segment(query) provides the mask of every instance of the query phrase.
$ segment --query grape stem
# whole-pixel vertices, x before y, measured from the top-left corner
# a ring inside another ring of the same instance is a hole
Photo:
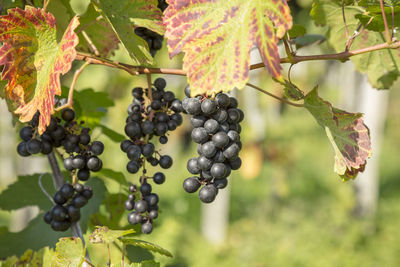
[[[69,89],[68,98],[67,103],[55,109],[57,111],[59,111],[65,108],[72,107],[73,105],[73,100],[74,88],[78,79],[80,75],[83,71],[90,63],[91,62],[86,61],[79,69],[75,71],[71,85]]]
[[[392,41],[390,32],[386,15],[384,8],[384,5],[383,0],[379,0],[380,4],[380,6],[384,23],[385,29],[385,36],[387,44],[391,44]]]
[[[54,152],[51,152],[51,153],[47,155],[48,161],[52,171],[53,176],[52,174],[55,189],[57,190],[65,183],[63,174],[62,173],[56,158]],[[80,226],[79,221],[71,225],[71,229],[73,234],[73,236],[78,237],[80,238],[83,244],[83,247],[85,247],[85,240],[84,240],[82,231]],[[90,259],[87,249],[86,252],[86,256],[85,254],[86,261],[90,263]]]
[[[44,173],[46,174],[41,174],[38,179],[38,183],[41,190],[49,199],[54,205],[55,203],[52,197],[51,196],[46,190],[43,186],[42,181],[43,176],[49,173]]]
[[[250,83],[247,83],[246,85],[255,89],[276,99],[287,104],[297,107],[305,107],[303,106],[305,105],[301,104],[294,103],[285,99],[275,95],[265,90]]]

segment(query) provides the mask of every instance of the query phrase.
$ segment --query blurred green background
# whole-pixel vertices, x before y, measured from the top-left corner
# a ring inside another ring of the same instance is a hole
[[[333,150],[323,130],[306,110],[284,105],[258,92],[255,98],[250,98],[250,87],[237,92],[240,105],[247,116],[243,124],[242,137],[244,148],[241,154],[244,164],[242,170],[233,172],[230,178],[231,191],[228,229],[225,241],[219,244],[210,244],[201,233],[201,205],[197,196],[184,193],[181,182],[189,175],[186,169],[186,161],[197,154],[195,145],[188,142],[189,122],[186,116],[184,125],[170,135],[168,144],[161,147],[161,152],[170,154],[174,160],[174,166],[166,172],[167,182],[161,186],[154,185],[153,189],[160,197],[160,216],[156,221],[153,233],[141,238],[155,243],[171,251],[175,257],[171,259],[156,255],[156,260],[161,262],[163,266],[394,266],[400,266],[400,152],[400,94],[398,82],[391,90],[379,161],[379,197],[376,215],[367,217],[355,216],[356,201],[353,181],[344,182],[333,172],[334,156]],[[77,89],[92,88],[97,91],[108,92],[115,103],[102,123],[122,134],[126,115],[126,109],[131,100],[130,89],[136,86],[146,86],[145,77],[132,77],[122,72],[99,66],[89,66],[81,76],[77,84]],[[320,94],[338,108],[344,108],[342,99],[348,94],[338,73],[343,66],[337,62],[314,62],[297,64],[292,70],[292,81],[306,92],[319,83]],[[106,152],[102,156],[104,167],[123,172],[130,181],[137,182],[138,176],[128,174],[125,170],[127,159],[119,148],[119,144],[95,132],[94,136],[105,142]],[[291,1],[296,21],[306,26],[309,33],[322,33],[327,29],[315,27],[308,17],[311,1]],[[253,82],[270,91],[279,94],[281,88],[272,82],[266,71],[258,70],[252,74]],[[164,76],[169,90],[182,97],[186,81],[185,77]],[[180,68],[180,58],[170,60],[165,47],[155,57],[159,67]],[[15,212],[0,211],[0,226],[13,227]],[[10,177],[0,170],[1,191],[17,178]],[[89,253],[103,267],[104,251],[92,248]],[[319,48],[307,48],[304,53],[310,54],[323,53],[330,50],[328,45],[324,44]],[[121,187],[114,182],[106,182],[107,188],[114,193],[120,192]],[[252,116],[261,116],[264,124],[251,123]],[[13,149],[8,155],[14,162],[21,160]],[[117,51],[113,59],[121,61],[126,60],[125,55]],[[66,75],[62,81],[67,87],[70,83],[71,75]],[[3,111],[0,115],[5,121],[10,119],[10,115]],[[51,231],[49,227],[43,223],[44,230]],[[19,141],[15,138],[13,148]],[[161,75],[152,75],[154,79]],[[259,110],[255,114],[254,107]]]

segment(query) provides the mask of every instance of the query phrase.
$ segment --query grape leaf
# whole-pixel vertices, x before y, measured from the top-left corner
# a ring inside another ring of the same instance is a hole
[[[137,239],[130,237],[124,237],[120,239],[124,244],[129,245],[137,246],[160,254],[165,256],[172,257],[174,256],[167,250],[155,244],[142,240]]]
[[[298,38],[296,37],[304,36],[306,33],[307,32],[305,27],[299,24],[294,24],[290,30],[288,32],[291,39]]]
[[[90,4],[87,9],[86,13],[80,16],[80,21],[83,26],[80,27],[79,30],[84,30],[87,35],[98,51],[101,56],[107,58],[112,52],[118,48],[119,42],[118,36],[117,36],[108,22],[97,12],[92,4]],[[79,44],[77,49],[86,52],[91,52],[90,45],[87,40],[83,35],[85,33],[81,32],[79,35]]]
[[[369,130],[363,122],[362,115],[361,113],[349,113],[335,108],[328,102],[319,97],[318,94],[317,87],[307,94],[304,100],[305,107],[314,117],[320,125],[324,128],[329,139],[335,151],[335,163],[334,170],[341,176],[343,180],[354,179],[358,173],[363,171],[366,163],[366,159],[370,157],[372,153],[369,132]]]
[[[85,256],[85,252],[82,241],[78,238],[70,237],[61,238],[56,245],[56,266],[81,266]]]
[[[39,127],[38,126],[39,133],[43,133],[46,127],[50,122],[51,114],[54,108],[54,96],[61,94],[60,75],[68,72],[76,55],[75,47],[78,42],[78,38],[73,30],[80,24],[78,18],[74,17],[71,21],[59,44],[57,43],[56,34],[55,19],[53,15],[42,10],[42,9],[26,6],[25,10],[17,8],[8,10],[8,15],[4,15],[0,17],[0,42],[4,43],[0,50],[0,65],[4,65],[2,76],[2,80],[9,80],[5,90],[5,98],[14,101],[13,111],[21,116],[18,118],[23,122],[30,121],[37,110],[40,112]]]
[[[354,64],[357,70],[367,74],[369,82],[377,89],[386,89],[392,86],[393,82],[400,76],[400,55],[399,50],[384,49],[351,57],[350,59]],[[334,3],[321,1],[319,4],[314,4],[311,14],[317,23],[323,25],[325,24],[329,26],[329,31],[327,35],[328,42],[332,45],[337,52],[343,52],[345,47],[346,41],[345,28],[342,20],[338,20],[338,17],[342,16],[342,10],[340,5]],[[352,49],[358,49],[386,42],[381,32],[363,31],[360,35],[356,37],[352,45]],[[355,17],[365,11],[362,8],[354,6],[345,7],[346,20],[349,32],[352,33],[358,28],[359,20]],[[321,21],[321,14],[324,14],[324,19]]]
[[[110,138],[112,141],[120,143],[121,142],[126,138],[121,134],[113,130],[102,124],[99,125],[99,126],[101,129],[103,134]]]
[[[117,1],[111,0],[91,0],[97,10],[110,24],[121,42],[122,46],[126,49],[135,65],[153,64],[153,59],[149,52],[145,41],[134,33],[134,27],[145,27],[162,35],[164,32],[164,27],[161,20],[162,16],[161,12],[157,7],[158,0],[121,0]]]
[[[122,172],[118,172],[111,169],[106,168],[102,168],[98,175],[101,176],[103,176],[108,179],[112,179],[113,180],[119,184],[126,184],[128,183],[126,179],[124,174]]]
[[[41,190],[38,183],[41,174],[34,174],[32,175],[22,176],[18,176],[17,181],[10,185],[4,190],[0,193],[0,209],[9,211],[18,209],[27,206],[38,206],[41,210],[45,210],[50,209],[52,205],[51,201],[47,198]],[[52,180],[51,175],[45,173],[42,177],[42,184],[45,190],[51,194],[55,193],[54,186]],[[25,197],[14,197],[18,195],[21,195]]]
[[[115,241],[119,238],[126,235],[131,234],[135,232],[133,229],[125,230],[110,230],[108,227],[104,226],[96,226],[96,228],[90,236],[89,239],[91,243],[107,243],[107,244],[111,243]]]
[[[278,41],[292,25],[292,18],[286,0],[254,0],[250,1],[236,0],[227,1],[223,0],[193,0],[189,1],[171,0],[168,7],[164,12],[164,23],[167,29],[165,35],[168,39],[167,43],[169,52],[171,58],[181,52],[185,53],[183,61],[183,69],[187,71],[189,83],[193,95],[206,93],[210,95],[221,91],[229,91],[236,87],[240,89],[244,87],[249,78],[249,54],[253,46],[258,46],[263,62],[273,77],[281,80],[281,70],[280,59],[277,47]]]

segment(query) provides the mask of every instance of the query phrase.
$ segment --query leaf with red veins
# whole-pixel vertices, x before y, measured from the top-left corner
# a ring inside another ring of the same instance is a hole
[[[354,179],[358,173],[364,171],[367,158],[371,157],[372,153],[369,130],[363,121],[362,114],[360,113],[350,113],[335,108],[328,102],[319,97],[318,94],[317,88],[314,88],[304,99],[304,106],[315,118],[319,124],[323,127],[335,151],[335,162],[334,169],[342,178],[344,180]]]
[[[78,43],[78,38],[74,31],[79,24],[78,17],[73,17],[60,42],[57,44],[56,31],[56,21],[54,17],[51,13],[46,13],[43,9],[26,6],[24,10],[17,8],[8,10],[8,14],[0,17],[0,42],[4,43],[0,50],[0,65],[4,65],[1,78],[8,81],[4,94],[7,102],[12,102],[12,110],[15,114],[19,114],[19,120],[22,122],[30,121],[36,112],[40,111],[39,128],[38,126],[39,133],[43,133],[50,122],[51,116],[54,109],[54,95],[61,95],[60,74],[65,74],[70,70],[72,61],[75,59],[76,55],[75,47]]]
[[[266,68],[273,76],[281,81],[281,71],[280,58],[277,46],[278,41],[292,25],[292,18],[286,0],[169,0],[169,6],[164,12],[164,23],[166,27],[165,37],[168,38],[167,44],[171,58],[184,51],[183,67],[187,72],[191,90],[193,95],[206,93],[210,95],[221,91],[229,91],[236,87],[243,88],[249,79],[250,57],[250,51],[255,45],[259,50]]]

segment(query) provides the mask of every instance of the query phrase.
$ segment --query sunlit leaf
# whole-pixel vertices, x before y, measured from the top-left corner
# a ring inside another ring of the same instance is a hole
[[[78,17],[74,17],[70,23],[61,41],[57,44],[56,33],[56,21],[53,15],[42,10],[42,9],[26,6],[25,10],[17,8],[9,10],[8,15],[0,16],[0,42],[4,43],[0,50],[0,65],[4,65],[2,76],[2,80],[9,80],[5,90],[5,98],[12,101],[14,104],[12,109],[15,113],[20,115],[19,119],[23,122],[30,121],[36,112],[40,111],[39,128],[39,133],[43,133],[46,127],[50,122],[51,114],[54,108],[54,95],[61,95],[60,75],[68,72],[76,55],[75,47],[78,42],[78,38],[73,30],[79,25]]]
[[[146,241],[140,240],[130,237],[124,237],[120,239],[124,244],[128,245],[137,246],[160,254],[165,256],[172,257],[174,256],[167,250],[157,245]]]
[[[334,170],[345,180],[351,179],[355,178],[358,173],[363,171],[366,163],[366,159],[371,157],[372,152],[368,127],[363,123],[362,114],[358,113],[349,113],[335,108],[328,102],[319,97],[318,94],[317,88],[314,88],[311,92],[306,95],[304,103],[305,107],[314,117],[320,125],[324,128],[329,139],[335,151],[335,163]]]
[[[100,13],[109,23],[118,37],[124,49],[129,53],[134,65],[153,64],[153,59],[149,52],[145,41],[134,33],[134,27],[145,27],[160,34],[164,34],[164,27],[161,20],[162,15],[161,11],[157,8],[158,1],[154,0],[125,0],[121,1],[107,0],[92,0],[92,2]]]
[[[399,50],[384,49],[351,57],[350,59],[354,64],[357,70],[367,74],[369,81],[375,89],[387,89],[391,87],[394,82],[400,75],[400,55]],[[321,1],[319,4],[315,4],[311,12],[312,16],[318,24],[325,24],[330,27],[327,35],[327,39],[337,52],[343,52],[347,41],[345,28],[342,20],[337,19],[342,15],[342,9],[340,5],[327,1]],[[385,43],[385,39],[382,33],[370,31],[366,30],[356,37],[352,45],[351,49],[359,49],[383,43]],[[352,6],[347,6],[345,10],[348,31],[351,33],[355,32],[360,22],[355,16],[363,14],[364,10],[360,7]]]
[[[164,12],[164,23],[167,28],[165,35],[168,39],[168,46],[170,58],[182,52],[186,53],[183,60],[183,69],[187,71],[189,81],[193,95],[205,93],[210,94],[222,91],[229,91],[236,87],[240,89],[244,87],[249,78],[250,52],[253,46],[258,47],[264,64],[273,77],[281,80],[281,70],[280,59],[277,47],[278,41],[292,25],[292,19],[286,0],[229,0],[209,0],[195,1],[169,0],[169,6]]]
[[[89,239],[91,243],[107,243],[107,244],[111,243],[115,241],[119,238],[126,235],[131,234],[135,232],[133,229],[125,230],[110,230],[108,227],[104,226],[97,226],[96,228],[91,235]]]
[[[65,238],[61,238],[56,245],[56,266],[65,266],[76,267],[80,266],[84,259],[85,255],[85,251],[82,242],[80,238],[70,237]]]

